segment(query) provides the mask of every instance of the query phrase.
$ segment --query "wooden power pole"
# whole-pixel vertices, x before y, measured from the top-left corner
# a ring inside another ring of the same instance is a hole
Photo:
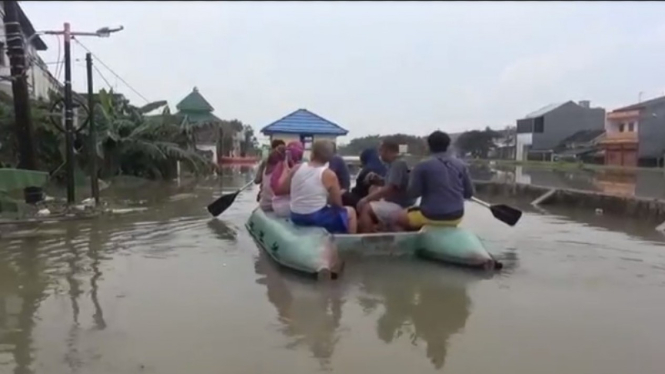
[[[35,150],[33,124],[31,114],[30,99],[26,76],[28,71],[28,64],[26,60],[24,44],[24,36],[19,21],[18,1],[4,1],[4,20],[7,45],[7,53],[9,57],[15,117],[15,128],[18,145],[18,152],[19,158],[18,169],[38,170],[38,164]],[[31,196],[41,196],[41,188],[31,187]],[[34,200],[26,195],[26,200]]]

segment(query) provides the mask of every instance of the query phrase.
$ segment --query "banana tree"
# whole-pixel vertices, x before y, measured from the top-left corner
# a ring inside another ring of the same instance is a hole
[[[159,179],[172,177],[174,162],[179,161],[189,166],[192,171],[198,174],[211,170],[210,162],[195,152],[191,139],[184,126],[181,119],[171,115],[166,106],[160,116],[146,117],[144,113],[152,111],[167,104],[163,102],[151,103],[141,108],[134,107],[125,102],[115,101],[112,94],[102,90],[99,94],[99,99],[95,119],[97,138],[95,153],[100,160],[102,178],[123,174]]]

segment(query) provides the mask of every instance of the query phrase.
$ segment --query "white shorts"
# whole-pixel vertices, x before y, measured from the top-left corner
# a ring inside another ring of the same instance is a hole
[[[395,222],[400,212],[404,211],[404,208],[398,204],[383,200],[378,201],[374,201],[370,202],[370,206],[379,221],[384,224],[391,224]]]

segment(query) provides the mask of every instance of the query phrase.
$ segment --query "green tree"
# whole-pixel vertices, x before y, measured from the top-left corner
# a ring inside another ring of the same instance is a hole
[[[156,179],[173,177],[175,164],[178,160],[189,167],[191,171],[198,174],[212,170],[208,160],[197,152],[193,140],[191,129],[185,126],[181,118],[171,115],[167,106],[160,116],[147,117],[143,114],[165,106],[165,102],[152,103],[140,108],[132,106],[125,102],[116,102],[112,93],[102,90],[99,94],[99,100],[95,120],[97,141],[95,153],[100,160],[101,169],[100,174],[104,177],[119,175],[132,175]],[[85,138],[88,134],[87,128],[81,133]],[[82,143],[88,145],[87,141]]]
[[[61,132],[52,122],[50,116],[51,103],[40,100],[36,100],[31,103],[32,116],[33,122],[34,138],[37,142],[35,149],[37,156],[38,167],[42,170],[52,173],[57,172],[63,164],[64,160],[64,136]],[[13,99],[8,95],[0,92],[0,167],[15,167],[18,163],[18,155],[17,140],[15,136],[15,120],[13,103]]]
[[[489,152],[496,147],[494,140],[500,137],[500,133],[487,127],[485,130],[473,130],[462,133],[457,139],[455,145],[456,148],[461,155],[469,155],[473,157],[483,158],[487,158]]]
[[[241,143],[240,150],[241,157],[245,157],[249,154],[256,154],[258,150],[258,142],[255,136],[253,128],[249,125],[243,125],[243,142]]]
[[[219,126],[219,130],[218,149],[220,149],[220,156],[230,156],[235,147],[235,137],[237,133],[243,131],[244,125],[240,120],[234,119],[232,120],[223,120]]]
[[[427,154],[427,146],[424,138],[416,136],[399,133],[398,134],[386,135],[372,135],[353,139],[347,144],[339,147],[339,153],[343,155],[357,156],[364,150],[368,148],[377,148],[382,140],[388,137],[395,139],[400,144],[407,145],[408,153],[417,156],[423,156]]]

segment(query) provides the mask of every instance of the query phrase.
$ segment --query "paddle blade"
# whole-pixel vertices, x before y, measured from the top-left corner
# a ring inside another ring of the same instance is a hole
[[[490,210],[495,218],[509,225],[510,226],[514,226],[520,219],[522,215],[522,211],[506,205],[501,204],[490,206]]]
[[[207,206],[207,209],[211,215],[216,217],[222,213],[230,207],[233,203],[240,191],[238,191],[231,194],[223,195],[212,203]]]

